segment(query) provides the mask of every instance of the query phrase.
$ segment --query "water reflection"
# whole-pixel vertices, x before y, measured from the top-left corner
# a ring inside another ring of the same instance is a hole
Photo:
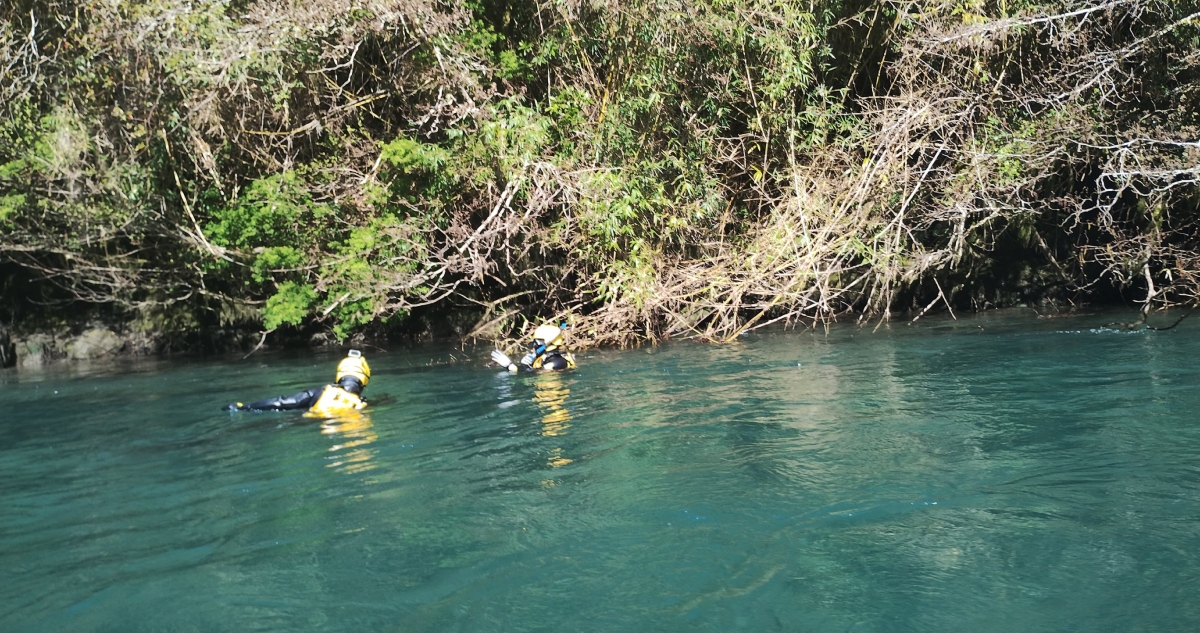
[[[332,436],[341,441],[330,446],[331,460],[327,467],[340,469],[349,474],[364,472],[372,469],[376,466],[372,461],[376,454],[375,448],[365,448],[379,438],[368,414],[358,411],[351,411],[336,417],[323,420],[321,424],[321,434]]]
[[[570,389],[563,382],[562,375],[556,372],[547,372],[537,376],[534,388],[534,401],[542,412],[541,425],[541,434],[546,437],[564,436],[571,425],[572,416],[566,404]],[[561,447],[555,447],[549,452],[548,465],[552,468],[558,468],[570,464],[573,460],[564,456]]]

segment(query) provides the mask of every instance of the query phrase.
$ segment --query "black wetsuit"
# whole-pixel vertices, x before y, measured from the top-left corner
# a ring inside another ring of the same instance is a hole
[[[549,352],[544,355],[541,368],[545,370],[560,370],[567,369],[570,365],[567,359],[560,353],[556,351],[554,352]]]
[[[226,410],[237,410],[260,411],[309,409],[314,404],[329,385],[321,385],[287,396],[278,396],[261,400],[245,405],[238,403],[233,403],[225,407]],[[363,387],[354,376],[345,376],[336,386],[361,397]]]
[[[561,370],[568,369],[571,365],[570,361],[560,352],[556,350],[547,352],[541,356],[540,365],[534,366],[537,362],[537,356],[531,353],[522,359],[518,366],[520,370],[528,371],[551,370]]]

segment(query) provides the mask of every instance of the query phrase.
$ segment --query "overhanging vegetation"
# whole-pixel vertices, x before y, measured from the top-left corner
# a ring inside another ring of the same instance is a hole
[[[763,324],[1049,299],[1066,302],[1122,290],[1149,308],[1195,301],[1200,284],[1197,106],[1198,4],[1143,0],[1036,2],[574,1],[444,3],[430,0],[259,2],[248,0],[21,0],[0,5],[0,273],[7,319],[22,324],[108,315],[158,333],[318,328],[341,340],[405,320],[417,309],[471,316],[463,335],[502,337],[525,327],[525,318],[570,317],[580,343],[622,343],[668,336],[724,340]]]

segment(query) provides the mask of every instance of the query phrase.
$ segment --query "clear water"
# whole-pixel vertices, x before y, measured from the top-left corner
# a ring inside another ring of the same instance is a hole
[[[221,404],[299,390],[328,379],[336,355],[263,355],[246,362],[157,362],[0,375],[0,626],[2,632],[415,631],[1193,631],[1200,625],[1200,397],[1197,387],[1200,329],[1189,322],[1167,333],[1127,333],[1099,328],[1105,317],[1044,320],[992,314],[962,321],[755,335],[724,347],[675,342],[652,349],[584,352],[578,371],[565,375],[509,377],[445,347],[368,354],[375,371],[368,395],[387,396],[363,418],[325,424],[293,414],[227,414]]]

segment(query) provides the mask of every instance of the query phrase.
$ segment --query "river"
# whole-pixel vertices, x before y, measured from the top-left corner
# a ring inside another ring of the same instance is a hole
[[[497,632],[784,631],[809,632],[1192,631],[1200,626],[1200,394],[1197,389],[1200,328],[1189,321],[1167,332],[1126,332],[1103,327],[1109,315],[1036,320],[1025,313],[994,313],[968,318],[753,334],[726,346],[674,341],[654,348],[586,351],[573,373],[515,377],[484,366],[486,350],[468,354],[442,345],[365,351],[374,371],[367,395],[376,401],[361,417],[324,422],[289,413],[226,413],[220,405],[301,390],[331,379],[338,355],[304,352],[209,360],[151,360],[0,373],[0,630],[7,632]]]

